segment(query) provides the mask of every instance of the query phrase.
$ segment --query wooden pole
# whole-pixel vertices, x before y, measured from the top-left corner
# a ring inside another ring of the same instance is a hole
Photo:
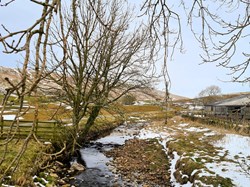
[[[0,119],[1,133],[2,135],[3,131],[3,127],[4,123],[3,116],[1,116]]]

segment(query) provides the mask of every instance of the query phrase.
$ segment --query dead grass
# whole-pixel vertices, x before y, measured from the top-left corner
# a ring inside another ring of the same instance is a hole
[[[126,117],[122,118],[119,116],[120,112],[110,112],[110,110],[102,110],[102,115],[97,120],[90,133],[95,136],[100,135],[100,133],[113,128],[120,122],[128,117],[137,115],[141,118],[151,119],[154,118],[161,118],[165,116],[165,112],[161,110],[159,106],[149,106],[126,106],[122,109]],[[33,184],[32,177],[38,169],[39,164],[48,159],[43,157],[41,152],[44,150],[44,146],[41,145],[34,141],[31,141],[28,146],[26,151],[22,157],[18,166],[16,170],[13,174],[9,173],[8,175],[11,175],[11,179],[6,179],[6,182],[9,184],[32,186]],[[6,158],[1,166],[0,171],[0,177],[17,154],[21,147],[24,140],[13,140],[8,145],[8,150]],[[51,120],[51,117],[58,108],[56,104],[51,103],[51,104],[41,102],[39,105],[39,113],[38,118],[40,121],[44,121]],[[69,119],[71,115],[71,111],[66,109],[63,107],[59,109],[55,119]],[[34,109],[30,109],[29,112],[24,115],[24,120],[28,120],[32,121],[34,116]],[[2,158],[4,150],[5,146],[0,146],[0,158]],[[40,135],[43,136],[44,129],[38,128]],[[32,98],[29,98],[28,102],[32,105],[33,101]],[[81,124],[83,126],[86,121],[84,118]],[[58,140],[61,141],[63,137],[58,138]],[[0,139],[0,143],[4,142]],[[48,125],[45,123],[44,127]]]

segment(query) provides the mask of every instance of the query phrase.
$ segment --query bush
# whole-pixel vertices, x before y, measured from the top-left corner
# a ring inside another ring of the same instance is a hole
[[[125,95],[122,99],[122,104],[126,105],[130,105],[134,104],[135,100],[136,102],[136,97],[132,95]]]

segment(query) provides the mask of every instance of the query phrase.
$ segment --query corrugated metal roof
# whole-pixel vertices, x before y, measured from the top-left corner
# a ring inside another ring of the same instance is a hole
[[[235,97],[228,99],[227,99],[213,103],[214,104],[209,104],[212,106],[243,106],[250,105],[250,94],[245,94],[247,95],[243,95]]]

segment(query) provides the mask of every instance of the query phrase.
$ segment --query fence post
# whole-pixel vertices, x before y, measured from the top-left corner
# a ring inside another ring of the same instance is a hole
[[[53,132],[53,138],[55,141],[56,131],[56,121],[54,121],[53,125],[54,123]]]
[[[4,123],[3,116],[1,116],[0,119],[1,133],[2,135],[3,131],[3,127]]]
[[[36,119],[35,124],[35,133],[37,136],[38,124],[38,119]]]

